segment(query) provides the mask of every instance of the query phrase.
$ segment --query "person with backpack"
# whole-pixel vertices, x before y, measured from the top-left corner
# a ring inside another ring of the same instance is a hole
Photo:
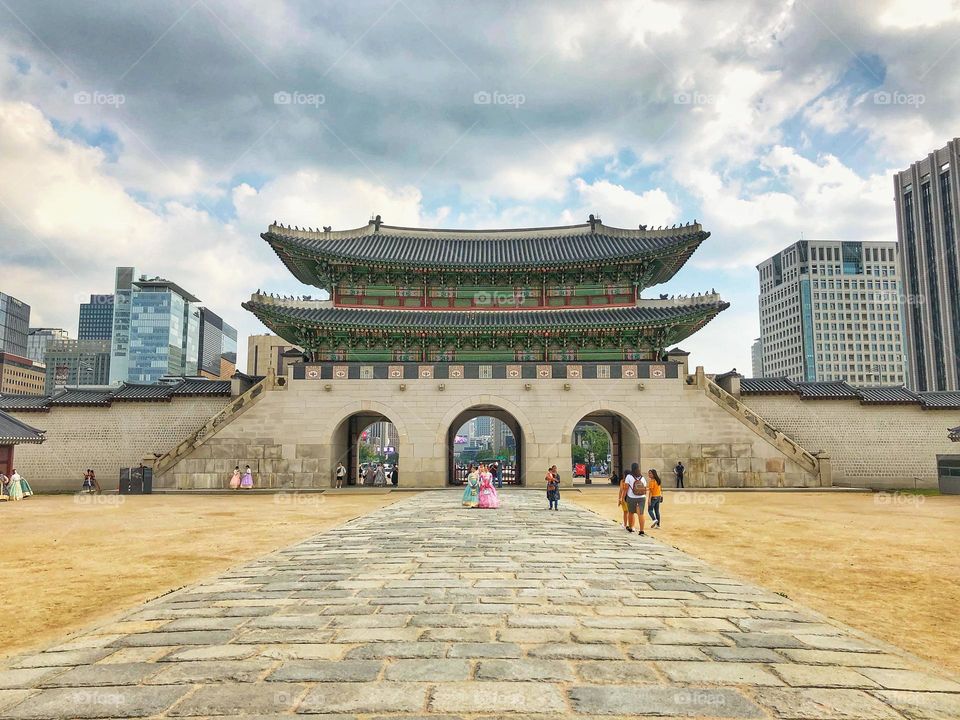
[[[629,472],[625,474],[620,490],[619,503],[624,509],[624,527],[629,532],[634,532],[634,516],[638,519],[638,535],[644,536],[644,511],[649,493],[647,482],[640,470],[639,463],[632,463]]]
[[[652,522],[651,529],[660,528],[660,506],[663,498],[662,493],[662,484],[659,475],[655,469],[648,470],[648,492],[649,496],[648,507],[648,512]]]

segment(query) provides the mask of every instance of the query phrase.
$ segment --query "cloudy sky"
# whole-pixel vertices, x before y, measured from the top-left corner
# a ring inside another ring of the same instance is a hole
[[[288,274],[258,235],[273,220],[300,226],[358,227],[376,212],[389,224],[476,228],[582,223],[593,212],[607,224],[632,227],[699,220],[713,235],[673,281],[646,294],[718,290],[734,305],[684,346],[710,371],[749,369],[749,345],[758,332],[756,262],[799,239],[895,240],[892,174],[960,133],[960,5],[949,0],[635,2],[454,2],[439,0],[360,0],[353,2],[210,0],[49,2],[45,0],[0,0],[0,289],[32,305],[32,326],[61,326],[76,334],[77,305],[90,293],[111,292],[114,265],[175,279],[239,329],[242,338],[263,328],[238,305],[257,287],[290,294],[311,293]]]

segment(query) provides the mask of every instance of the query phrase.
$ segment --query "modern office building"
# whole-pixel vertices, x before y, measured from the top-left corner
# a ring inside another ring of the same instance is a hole
[[[89,303],[80,303],[79,311],[78,340],[111,340],[113,335],[114,295],[110,294],[91,294]]]
[[[801,240],[758,265],[760,285],[761,362],[764,376],[784,376],[795,381],[820,381],[843,380],[855,385],[903,385],[907,379],[902,334],[900,286],[896,242],[853,242]]]
[[[45,373],[43,366],[35,362],[29,358],[5,352],[0,352],[0,394],[9,395],[44,395]]]
[[[30,306],[15,298],[0,291],[0,352],[6,352],[21,356],[27,356],[27,338],[29,330],[30,312]]]
[[[69,339],[68,331],[58,328],[30,328],[27,339],[27,357],[37,363],[44,363],[44,356],[47,348],[51,342]]]
[[[751,347],[752,373],[752,377],[757,378],[764,377],[762,355],[762,338],[756,338]]]
[[[134,291],[134,282],[136,271],[134,267],[117,267],[115,274],[115,288],[113,306],[113,314],[111,340],[111,355],[109,373],[109,378],[111,383],[128,381],[129,374],[130,328],[132,298]]]
[[[102,386],[110,383],[111,353],[111,346],[109,340],[78,340],[69,339],[52,342],[45,353],[45,393],[50,394],[60,387],[81,385]]]
[[[279,375],[283,375],[289,358],[284,354],[292,352],[302,353],[302,349],[290,343],[282,337],[272,334],[248,335],[247,346],[246,374],[252,376],[266,376],[270,370]]]
[[[133,283],[130,306],[128,367],[126,381],[141,383],[152,383],[167,375],[197,376],[200,345],[200,300],[175,283],[164,279],[142,276]]]
[[[200,375],[214,379],[227,379],[232,376],[236,369],[237,351],[237,331],[219,316],[206,308],[200,308],[200,325],[198,371]]]
[[[960,196],[957,175],[960,164],[960,138],[954,138],[945,146],[894,175],[895,202],[905,300],[905,343],[910,369],[910,388],[920,391],[960,391],[960,238],[956,225]]]

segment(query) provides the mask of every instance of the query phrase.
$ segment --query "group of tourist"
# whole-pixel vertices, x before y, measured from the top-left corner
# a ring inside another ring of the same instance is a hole
[[[246,465],[242,475],[239,466],[235,466],[232,477],[229,482],[230,489],[252,489],[254,486],[252,470],[249,465]]]
[[[482,463],[478,466],[469,465],[462,502],[463,506],[470,508],[495,509],[499,507],[499,497],[495,484],[495,475],[488,465]]]
[[[660,507],[662,500],[662,484],[659,475],[655,469],[650,469],[645,476],[641,473],[639,463],[633,463],[621,482],[618,500],[618,504],[623,513],[622,525],[625,530],[632,533],[636,531],[641,536],[645,535],[644,529],[645,521],[644,513],[646,508],[652,521],[652,528],[660,528]],[[635,531],[635,519],[638,526]],[[681,473],[677,478],[683,478]]]
[[[81,491],[81,493],[92,494],[101,494],[101,488],[93,470],[88,468],[84,474]]]
[[[18,501],[33,495],[32,488],[24,477],[14,468],[10,477],[0,471],[0,500],[5,501]]]
[[[397,486],[399,481],[398,466],[395,464],[389,468],[382,463],[370,463],[361,475],[360,484],[366,486],[385,487],[389,484]]]

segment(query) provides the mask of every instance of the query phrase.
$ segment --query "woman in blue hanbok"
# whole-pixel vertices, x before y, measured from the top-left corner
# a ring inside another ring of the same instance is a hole
[[[8,490],[9,500],[18,501],[33,494],[28,482],[14,469],[13,469]]]
[[[475,467],[471,465],[468,472],[465,490],[463,494],[462,503],[464,507],[475,508],[478,506],[479,498],[479,489],[480,481],[479,474]]]

